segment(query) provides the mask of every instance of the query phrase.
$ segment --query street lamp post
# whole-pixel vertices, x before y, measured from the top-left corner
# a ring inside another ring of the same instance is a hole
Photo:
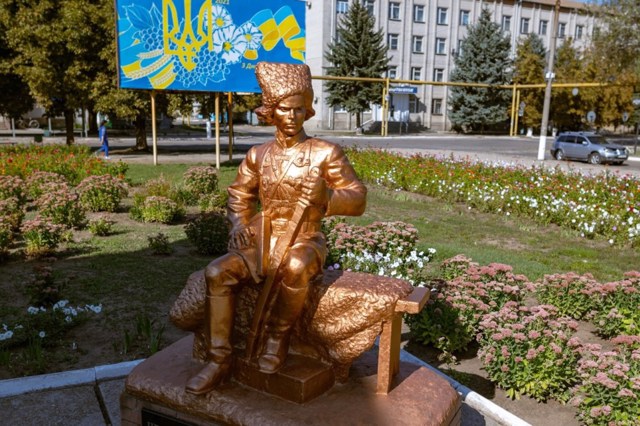
[[[552,83],[554,76],[553,72],[558,28],[558,20],[560,8],[560,0],[556,0],[553,18],[552,29],[552,36],[549,50],[549,54],[547,72],[545,76],[546,80],[546,84],[543,108],[538,155],[537,159],[543,161],[545,158],[547,131],[551,98]]]

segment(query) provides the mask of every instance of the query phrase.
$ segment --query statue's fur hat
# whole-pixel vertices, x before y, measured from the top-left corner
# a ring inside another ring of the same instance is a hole
[[[307,120],[316,114],[312,106],[313,98],[313,92],[310,69],[306,64],[293,64],[281,63],[261,62],[257,64],[255,71],[258,82],[262,90],[262,106],[257,108],[255,111],[259,119],[267,124],[272,124],[273,113],[275,109],[280,102],[288,97],[295,95],[302,95],[305,100],[306,115],[305,120]]]

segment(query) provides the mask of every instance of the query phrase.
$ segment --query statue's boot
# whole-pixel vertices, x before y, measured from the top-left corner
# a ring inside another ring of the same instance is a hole
[[[231,358],[232,348],[230,342],[230,337],[233,325],[234,309],[234,297],[232,293],[221,296],[207,296],[205,308],[206,328],[208,346],[208,362],[204,368],[187,382],[186,387],[187,392],[198,395],[207,393],[229,379],[231,371]]]
[[[298,318],[305,304],[308,287],[296,288],[289,287],[281,284],[275,306],[273,310],[272,315],[267,324],[266,333],[267,338],[258,361],[259,368],[262,373],[272,374],[278,371],[285,361],[288,352],[290,335],[294,324]]]

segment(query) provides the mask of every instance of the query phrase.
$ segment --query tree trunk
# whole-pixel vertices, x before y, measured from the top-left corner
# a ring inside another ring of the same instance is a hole
[[[360,112],[356,112],[356,129],[359,129],[361,126],[361,120],[362,122],[361,115],[362,113]]]
[[[93,135],[98,133],[97,116],[97,114],[91,107],[88,111],[88,128],[89,134]]]
[[[134,120],[136,139],[136,150],[148,150],[147,140],[146,133],[146,116],[142,113],[137,115],[135,121]]]
[[[73,145],[75,141],[74,136],[74,127],[75,111],[72,109],[65,109],[64,114],[65,119],[66,139],[66,145]]]

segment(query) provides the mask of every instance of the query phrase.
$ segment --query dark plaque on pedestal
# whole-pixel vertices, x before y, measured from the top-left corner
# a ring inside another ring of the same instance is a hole
[[[193,426],[192,423],[185,422],[177,419],[157,412],[142,408],[141,413],[141,422],[142,426]]]

